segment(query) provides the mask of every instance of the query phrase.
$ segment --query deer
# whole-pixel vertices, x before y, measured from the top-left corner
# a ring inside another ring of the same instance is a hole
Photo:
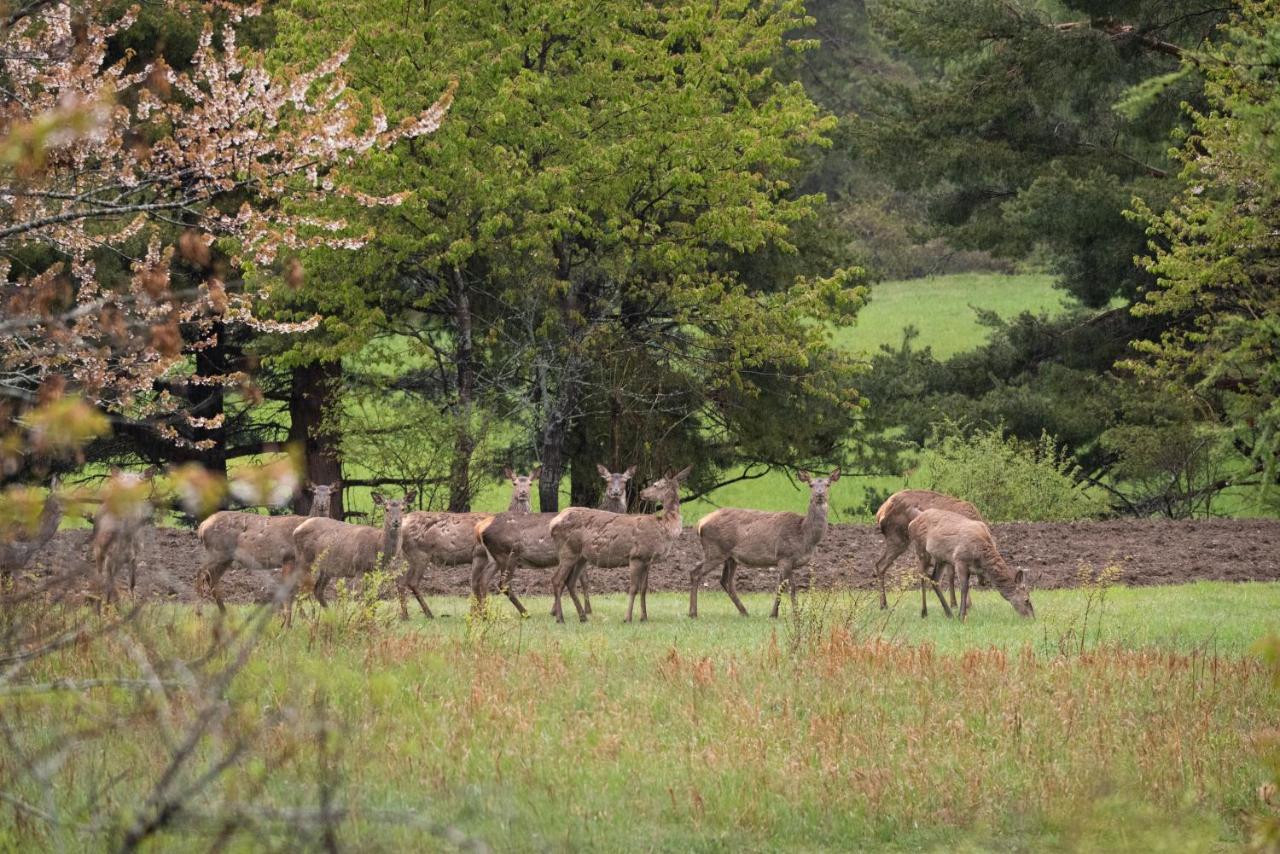
[[[908,527],[908,537],[918,559],[922,594],[922,618],[927,617],[927,588],[932,585],[948,619],[953,615],[937,584],[943,567],[948,564],[960,578],[961,588],[959,619],[965,621],[970,607],[969,584],[971,570],[984,574],[1021,617],[1035,618],[1024,571],[1012,570],[999,552],[988,526],[984,523],[947,510],[933,508],[914,513]]]
[[[207,556],[197,576],[196,587],[198,593],[212,597],[220,613],[227,611],[218,586],[223,575],[234,563],[248,570],[266,570],[281,569],[283,577],[288,578],[294,569],[295,551],[293,536],[295,529],[309,517],[330,517],[333,495],[339,484],[311,484],[312,500],[309,516],[291,515],[269,516],[243,511],[219,511],[206,518],[197,529],[197,536]]]
[[[927,490],[902,490],[890,496],[878,509],[875,517],[877,526],[885,540],[885,551],[875,563],[875,571],[879,585],[881,610],[888,607],[885,584],[885,577],[888,569],[909,546],[908,526],[917,513],[930,509],[939,509],[948,511],[976,521],[985,521],[979,510],[971,503],[945,494]],[[951,607],[956,607],[955,584],[955,575],[953,570],[948,573]]]
[[[13,531],[0,542],[0,577],[7,577],[22,570],[31,560],[34,555],[47,545],[57,531],[64,512],[63,502],[58,493],[60,484],[56,475],[52,480],[40,513],[32,529]]]
[[[582,623],[589,619],[573,588],[588,561],[599,568],[630,567],[629,602],[624,622],[631,622],[637,593],[641,601],[641,621],[647,621],[647,596],[648,574],[654,560],[664,557],[682,532],[679,489],[692,470],[691,465],[676,473],[669,473],[644,489],[639,495],[642,500],[659,503],[663,509],[661,514],[625,515],[597,509],[571,507],[559,513],[551,522],[549,528],[559,550],[558,568],[553,580],[556,620],[564,623],[561,598],[566,585]]]
[[[492,560],[492,575],[473,572],[472,590],[477,606],[482,604],[493,578],[523,618],[528,613],[511,586],[517,567],[523,565],[538,568],[558,567],[559,557],[558,547],[550,532],[550,522],[559,514],[554,512],[521,514],[508,512],[482,521],[475,526],[476,537]],[[635,471],[634,465],[622,473],[612,473],[601,464],[596,467],[608,484],[600,509],[625,514],[625,487]],[[592,613],[585,570],[579,578],[585,613]]]
[[[481,590],[477,597],[482,599],[493,561],[478,538],[477,527],[493,519],[494,513],[474,513],[420,512],[409,513],[405,519],[403,532],[405,557],[409,567],[397,587],[401,619],[408,619],[405,591],[412,592],[427,619],[434,616],[419,590],[422,575],[431,567],[472,565],[472,591]],[[526,516],[531,514],[531,494],[533,483],[539,480],[541,468],[536,466],[529,475],[521,475],[508,468],[503,471],[512,486],[512,496],[506,513],[498,515]]]
[[[381,528],[352,524],[324,517],[308,517],[295,528],[293,536],[301,577],[314,577],[313,594],[320,605],[326,608],[325,589],[330,578],[352,578],[378,568],[380,563],[392,573],[404,574],[402,527],[405,507],[417,497],[415,490],[409,490],[402,500],[388,499],[378,492],[372,494],[373,503],[383,509],[384,520]],[[285,625],[291,625],[292,604],[290,600]]]
[[[104,490],[102,503],[94,517],[91,541],[91,552],[98,579],[103,589],[103,597],[108,604],[116,600],[115,577],[127,568],[130,596],[136,588],[137,565],[140,557],[143,532],[152,516],[148,474],[115,471]]]
[[[696,527],[704,555],[691,572],[689,617],[697,618],[697,593],[703,576],[717,568],[721,568],[721,584],[742,617],[749,614],[736,592],[735,575],[738,564],[755,567],[777,566],[779,581],[770,618],[778,617],[783,585],[788,588],[793,610],[796,606],[794,571],[807,565],[827,529],[829,486],[838,481],[841,473],[837,466],[827,477],[816,477],[805,471],[797,472],[798,479],[809,486],[810,498],[807,514],[772,512],[724,507],[703,518]]]

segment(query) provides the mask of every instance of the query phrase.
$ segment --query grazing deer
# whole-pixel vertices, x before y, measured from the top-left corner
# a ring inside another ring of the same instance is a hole
[[[553,581],[556,620],[562,623],[561,597],[566,585],[581,621],[587,621],[587,616],[573,588],[587,562],[604,569],[629,566],[631,575],[626,623],[632,620],[635,599],[638,593],[641,598],[641,621],[647,621],[647,596],[648,574],[653,561],[665,555],[682,531],[679,496],[679,487],[692,470],[690,466],[675,474],[669,474],[645,488],[640,494],[642,500],[661,503],[663,514],[625,515],[597,509],[570,508],[558,514],[550,523],[550,531],[559,551],[559,565]]]
[[[434,617],[419,590],[422,576],[430,568],[471,564],[473,591],[486,589],[493,561],[478,537],[477,526],[494,519],[494,514],[480,513],[415,512],[406,516],[403,529],[404,555],[409,567],[397,587],[402,619],[408,619],[405,590],[412,592],[427,618]],[[511,483],[513,492],[507,513],[498,515],[525,516],[530,514],[532,484],[540,478],[540,467],[536,467],[528,476],[518,474],[507,468],[504,473]],[[523,606],[517,605],[524,614]]]
[[[970,607],[969,592],[970,571],[984,573],[996,588],[1021,616],[1033,618],[1034,614],[1025,575],[1022,570],[1013,571],[1003,559],[986,524],[949,511],[935,508],[916,513],[908,526],[908,535],[919,562],[922,596],[922,617],[927,617],[927,588],[932,585],[947,616],[951,617],[951,612],[937,585],[944,565],[949,565],[961,578],[960,620],[964,620]]]
[[[29,563],[33,556],[49,542],[57,531],[64,512],[63,503],[58,494],[59,486],[58,478],[54,476],[37,521],[33,530],[19,530],[5,533],[11,534],[0,541],[0,576],[9,576],[19,571]]]
[[[294,570],[295,556],[294,531],[302,522],[311,517],[329,517],[334,493],[338,484],[312,484],[313,498],[309,517],[294,515],[270,516],[241,511],[219,511],[206,518],[197,529],[197,535],[206,553],[206,561],[197,575],[196,588],[198,593],[212,597],[221,613],[226,611],[219,587],[222,575],[234,564],[250,570],[282,570],[282,576],[287,579]]]
[[[908,526],[917,513],[930,509],[939,509],[948,511],[973,520],[985,521],[974,504],[945,494],[927,490],[903,490],[893,494],[881,505],[876,514],[876,523],[885,541],[885,550],[874,566],[879,585],[881,610],[887,608],[885,581],[887,570],[893,563],[909,547]],[[949,577],[951,608],[956,606],[954,570],[950,570]]]
[[[811,495],[807,514],[726,508],[715,511],[702,519],[697,527],[704,555],[691,572],[689,617],[697,618],[697,592],[703,576],[717,568],[722,568],[720,583],[743,617],[748,612],[736,592],[735,575],[738,564],[755,567],[777,566],[779,573],[779,582],[771,615],[775,619],[779,612],[783,584],[788,587],[793,609],[796,605],[794,571],[807,565],[815,549],[827,531],[829,485],[839,480],[841,470],[837,467],[826,477],[815,477],[804,471],[798,473],[799,479],[809,485]]]
[[[379,563],[393,575],[402,575],[407,571],[402,568],[402,526],[405,506],[415,498],[417,492],[410,490],[402,500],[387,499],[376,491],[372,497],[375,504],[383,508],[384,518],[382,529],[341,522],[330,518],[310,517],[297,526],[293,533],[301,577],[314,576],[313,595],[322,607],[327,607],[325,589],[330,578],[352,578],[378,568]],[[286,617],[286,625],[291,624],[291,600]]]
[[[134,593],[143,532],[152,515],[148,475],[117,471],[104,487],[102,504],[94,516],[91,543],[91,552],[105,601],[110,604],[116,600],[115,582],[116,576],[127,568],[130,594]]]

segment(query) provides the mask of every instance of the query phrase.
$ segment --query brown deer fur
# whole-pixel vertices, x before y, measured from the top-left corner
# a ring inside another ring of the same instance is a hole
[[[662,503],[663,514],[625,515],[597,509],[568,508],[550,522],[550,531],[559,549],[559,567],[553,580],[556,620],[563,623],[561,597],[566,585],[581,621],[586,622],[587,616],[573,588],[587,562],[601,568],[629,567],[631,576],[626,621],[631,622],[636,595],[641,596],[641,621],[647,620],[647,595],[648,573],[653,561],[665,555],[682,531],[679,496],[679,487],[691,470],[691,466],[676,474],[669,474],[647,487],[640,495],[642,500]]]
[[[419,591],[422,576],[431,569],[448,566],[471,565],[474,591],[478,584],[486,586],[492,575],[493,560],[477,536],[477,526],[493,519],[495,514],[480,513],[415,512],[406,516],[403,529],[404,553],[409,568],[398,590],[402,620],[408,616],[404,592],[406,588],[415,596],[427,617],[433,616]],[[541,476],[539,466],[529,476],[519,475],[508,468],[505,473],[512,485],[513,492],[507,513],[498,515],[528,515],[531,508],[530,496],[533,482]]]
[[[875,568],[880,590],[880,609],[887,608],[885,580],[888,568],[909,547],[908,524],[920,512],[930,509],[939,509],[949,511],[973,520],[984,521],[982,515],[974,505],[968,502],[945,494],[927,490],[904,490],[893,494],[881,505],[876,514],[876,523],[885,541],[885,551],[876,562]],[[949,571],[949,581],[951,606],[955,607],[954,571]]]
[[[689,617],[697,617],[697,592],[703,577],[709,572],[721,567],[721,583],[742,616],[748,613],[736,592],[734,577],[738,563],[755,567],[777,566],[779,573],[779,581],[771,616],[778,617],[783,584],[788,587],[794,609],[796,601],[794,570],[806,566],[827,529],[829,486],[840,478],[838,467],[827,477],[813,477],[804,471],[799,473],[800,480],[809,484],[811,495],[807,514],[726,508],[713,512],[699,521],[698,530],[703,556],[691,572]]]
[[[143,531],[151,520],[152,506],[148,500],[122,501],[119,508],[113,510],[108,498],[94,516],[91,543],[91,552],[105,601],[109,604],[116,599],[115,578],[127,568],[131,595],[136,586],[137,566],[141,553]],[[118,471],[112,478],[123,490],[131,490],[148,478],[144,475]]]
[[[296,528],[309,517],[296,515],[270,516],[241,511],[219,511],[210,516],[197,528],[197,535],[206,553],[206,560],[197,576],[196,584],[197,592],[212,597],[221,613],[226,611],[220,591],[220,578],[234,564],[248,570],[273,570],[279,568],[287,578],[294,569],[295,555],[293,535]],[[328,517],[331,509],[331,498],[338,484],[317,484],[312,487],[313,495],[310,517]]]
[[[922,593],[922,617],[927,616],[927,589],[932,584],[948,618],[952,615],[937,585],[943,565],[950,565],[959,576],[961,585],[960,619],[965,620],[969,607],[969,580],[971,572],[976,571],[985,575],[1021,616],[1035,617],[1023,571],[1013,571],[1003,559],[986,524],[949,511],[934,508],[917,513],[908,526],[908,536],[918,558]]]
[[[411,490],[403,500],[386,499],[378,493],[373,494],[374,503],[383,507],[384,521],[381,529],[351,524],[324,517],[309,517],[296,527],[293,533],[297,558],[302,577],[314,577],[313,594],[322,607],[326,606],[325,589],[330,578],[339,577],[351,578],[376,569],[380,565],[398,579],[407,574],[403,564],[402,548],[403,544],[402,529],[405,505],[413,500],[415,493]],[[286,624],[291,623],[291,606],[286,613]]]

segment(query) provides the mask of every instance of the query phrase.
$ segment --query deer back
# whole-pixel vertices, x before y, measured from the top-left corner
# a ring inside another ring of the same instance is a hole
[[[533,566],[546,567],[555,565],[558,559],[558,546],[551,533],[550,525],[557,513],[509,513],[498,514],[477,524],[475,529],[478,538],[490,555],[497,560],[505,560],[509,557]]]

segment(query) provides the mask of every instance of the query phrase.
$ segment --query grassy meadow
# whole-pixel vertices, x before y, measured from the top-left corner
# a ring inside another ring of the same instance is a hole
[[[919,616],[918,590],[900,590],[884,614],[862,593],[803,595],[799,610],[768,620],[769,596],[745,596],[752,617],[740,619],[720,590],[700,596],[701,620],[688,620],[686,595],[655,594],[649,624],[621,624],[625,597],[599,596],[594,620],[557,626],[547,615],[548,599],[532,598],[532,619],[516,620],[506,602],[493,600],[487,618],[469,619],[464,599],[434,599],[437,620],[395,621],[390,606],[348,597],[323,613],[307,612],[286,632],[272,619],[231,689],[226,715],[253,739],[251,759],[235,764],[196,802],[199,809],[248,800],[267,813],[315,804],[317,768],[330,768],[338,802],[351,813],[338,830],[339,841],[358,850],[610,850],[748,851],[861,849],[1062,850],[1228,850],[1240,847],[1266,771],[1264,748],[1280,695],[1250,645],[1280,627],[1280,584],[1200,584],[1154,589],[1101,588],[1036,592],[1037,621],[1023,621],[995,594],[979,590],[968,624]],[[176,689],[128,729],[68,758],[57,775],[56,799],[84,803],[103,776],[116,781],[102,796],[130,804],[164,768],[155,746],[194,715],[185,692]],[[233,610],[230,627],[182,606],[149,608],[135,632],[182,659],[199,659],[216,629],[225,632],[247,618],[248,609]],[[91,699],[81,710],[58,695],[0,697],[24,742],[93,715]],[[67,678],[135,675],[131,656],[109,639],[67,649],[45,663]],[[0,822],[0,850],[77,845],[78,832],[34,822]],[[179,816],[154,851],[178,847],[193,829]],[[208,738],[199,745],[207,764],[225,744]]]

